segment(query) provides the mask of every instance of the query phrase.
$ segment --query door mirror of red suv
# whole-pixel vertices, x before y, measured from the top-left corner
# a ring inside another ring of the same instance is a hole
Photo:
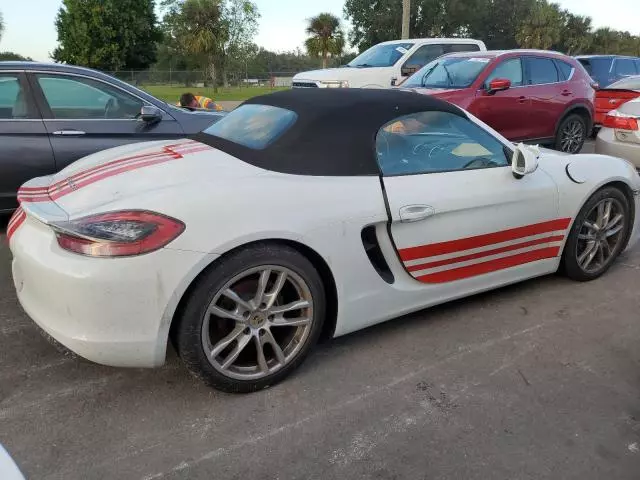
[[[508,90],[511,86],[511,82],[509,79],[497,78],[490,81],[487,91],[488,94],[492,95],[499,91]]]

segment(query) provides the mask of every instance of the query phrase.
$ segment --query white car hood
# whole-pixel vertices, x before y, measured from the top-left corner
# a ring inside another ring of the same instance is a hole
[[[355,68],[357,67],[344,67],[309,71],[300,73],[294,76],[293,81],[337,81],[349,81],[351,87],[357,87],[381,83],[375,79],[385,75],[390,75],[391,69],[387,67]],[[389,84],[383,86],[390,87],[390,77]]]

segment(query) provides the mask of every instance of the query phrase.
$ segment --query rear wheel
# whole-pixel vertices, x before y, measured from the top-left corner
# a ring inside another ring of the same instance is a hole
[[[586,202],[575,221],[564,249],[562,260],[565,272],[570,278],[580,281],[586,281],[594,279],[602,275],[611,265],[621,252],[626,243],[631,226],[631,220],[629,203],[626,197],[618,188],[608,187],[597,192]]]
[[[587,124],[583,117],[577,114],[571,114],[562,120],[557,132],[554,149],[571,154],[579,153],[583,146],[587,136]]]
[[[244,248],[224,258],[205,274],[189,297],[174,335],[177,350],[189,370],[196,376],[215,388],[230,392],[249,392],[268,387],[285,378],[302,362],[316,342],[321,332],[325,313],[325,294],[321,279],[314,267],[303,255],[288,246],[264,244]]]

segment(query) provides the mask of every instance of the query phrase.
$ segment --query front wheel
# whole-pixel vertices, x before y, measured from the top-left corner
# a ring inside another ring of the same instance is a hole
[[[322,281],[315,268],[303,255],[288,246],[264,244],[247,247],[233,253],[215,264],[206,272],[190,295],[174,333],[174,341],[179,354],[190,371],[211,386],[227,392],[252,392],[272,385],[283,379],[299,366],[317,341],[322,329],[325,312],[325,294]]]
[[[557,132],[554,147],[557,150],[567,153],[574,154],[579,153],[583,146],[587,135],[587,124],[582,116],[575,114],[571,114],[562,120]]]
[[[588,281],[599,277],[608,269],[621,252],[626,244],[631,226],[631,219],[629,203],[626,197],[619,189],[612,187],[607,187],[595,193],[585,204],[574,222],[564,249],[562,261],[567,276],[577,281]]]

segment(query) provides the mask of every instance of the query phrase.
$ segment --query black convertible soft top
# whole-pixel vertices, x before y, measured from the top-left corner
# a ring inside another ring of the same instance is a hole
[[[223,151],[257,167],[288,174],[323,176],[356,176],[380,174],[375,152],[375,136],[382,126],[401,116],[424,111],[442,111],[461,116],[466,116],[463,110],[451,104],[429,96],[410,91],[374,89],[343,89],[320,88],[316,89],[294,89],[252,98],[244,103],[275,106],[293,111],[298,115],[297,121],[270,145],[260,150],[252,149],[212,135],[200,133],[194,139]]]

